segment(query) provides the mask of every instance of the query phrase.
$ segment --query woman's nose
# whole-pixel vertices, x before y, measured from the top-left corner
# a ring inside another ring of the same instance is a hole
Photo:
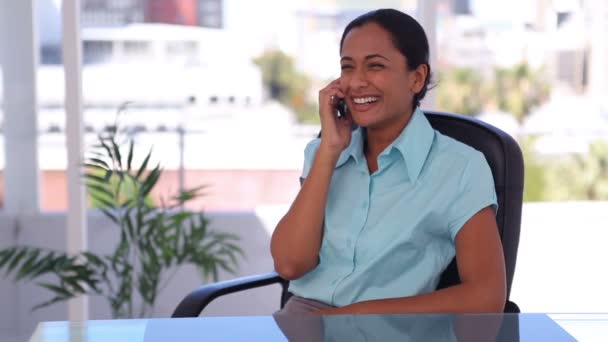
[[[353,89],[357,89],[362,88],[368,85],[368,79],[366,74],[365,71],[360,69],[361,70],[358,70],[354,71],[350,78],[349,83],[349,87]]]

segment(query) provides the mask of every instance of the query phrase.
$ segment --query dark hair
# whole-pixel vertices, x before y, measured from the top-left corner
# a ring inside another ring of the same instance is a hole
[[[364,14],[351,21],[345,28],[340,41],[340,51],[341,53],[344,40],[347,34],[354,28],[360,27],[369,23],[376,23],[388,32],[391,36],[394,45],[406,58],[409,70],[413,70],[422,64],[426,65],[429,70],[422,89],[414,95],[413,104],[414,109],[420,105],[420,101],[424,98],[428,89],[431,78],[431,70],[429,62],[429,46],[427,38],[423,28],[416,20],[409,15],[394,9],[379,9]]]

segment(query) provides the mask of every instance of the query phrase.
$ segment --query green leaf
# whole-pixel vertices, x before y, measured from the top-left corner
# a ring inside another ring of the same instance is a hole
[[[105,177],[101,177],[94,174],[88,173],[83,176],[86,178],[86,179],[94,182],[98,182],[104,184],[108,183],[107,182],[107,180]]]
[[[169,221],[173,224],[179,224],[193,217],[194,213],[188,211],[185,211],[181,212],[177,212],[172,214],[168,216]]]
[[[67,278],[64,278],[65,283],[67,283],[75,293],[82,294],[86,293],[85,289],[79,284],[79,279],[78,279],[75,277],[71,277]]]
[[[105,186],[97,184],[89,183],[86,184],[88,190],[92,192],[93,193],[106,195],[109,199],[113,199],[114,196],[112,192]]]
[[[104,206],[105,206],[106,209],[113,209],[115,208],[115,204],[111,201],[110,201],[105,198],[101,196],[97,193],[92,192],[88,194],[96,201],[97,201]]]
[[[69,257],[65,254],[61,254],[56,257],[53,261],[53,265],[55,272],[62,272],[72,264],[73,259]]]
[[[96,164],[88,163],[83,163],[82,166],[84,166],[84,167],[96,170],[99,170],[104,172],[108,172],[109,170],[106,168]]]
[[[97,266],[105,266],[105,264],[101,258],[100,258],[96,255],[90,252],[82,252],[82,255],[87,261],[88,262]]]
[[[36,266],[36,268],[31,271],[29,278],[32,279],[37,277],[42,274],[47,273],[55,273],[55,269],[56,257],[54,252],[49,252],[46,256],[42,258]]]
[[[156,253],[156,251],[152,250],[150,250],[148,254],[150,257],[150,266],[151,266],[155,269],[160,269],[160,264],[159,259]]]
[[[127,170],[130,174],[132,168],[132,164],[134,145],[134,140],[130,140],[129,149],[127,160]]]
[[[120,152],[119,146],[117,144],[114,139],[111,139],[111,142],[115,157],[116,160],[120,169],[122,169],[122,158]]]
[[[98,286],[100,281],[94,278],[87,278],[85,279],[81,279],[82,283],[86,284],[87,289],[86,289],[85,293],[89,293],[101,294],[102,292],[101,288]]]
[[[217,240],[212,240],[212,241],[204,245],[203,246],[202,248],[208,253],[210,253],[213,247],[223,242],[219,239],[215,239]]]
[[[204,194],[198,193],[203,189],[208,188],[208,186],[207,185],[203,185],[192,189],[188,189],[180,192],[175,196],[171,198],[174,200],[179,202],[177,203],[184,203],[194,199],[203,195]]]
[[[116,224],[118,225],[119,224],[119,220],[117,216],[112,213],[113,212],[105,208],[102,207],[98,209],[102,212],[102,213]],[[113,204],[110,202],[103,203],[106,207],[112,207],[107,205],[109,204]],[[102,202],[100,200],[96,198],[95,200]]]
[[[126,223],[128,236],[132,239],[136,238],[135,237],[135,232],[134,227],[132,223],[131,216],[129,215],[125,215],[124,219],[125,223]]]
[[[54,297],[50,300],[36,305],[30,310],[33,311],[38,310],[38,309],[49,306],[55,303],[67,300],[73,297],[69,296],[71,297],[55,296],[57,297]]]
[[[38,283],[36,284],[51,291],[58,295],[58,296],[65,297],[65,299],[71,298],[71,297],[75,296],[75,294],[67,290],[66,288],[48,283]]]
[[[106,169],[110,169],[110,166],[104,161],[100,159],[96,158],[88,158],[89,163],[91,164],[95,164],[103,167]]]
[[[98,158],[103,158],[107,157],[106,155],[97,151],[94,150],[92,151],[85,152],[88,154],[94,156]],[[94,145],[94,147],[102,147],[99,145]]]
[[[132,208],[134,205],[134,200],[128,198],[124,200],[120,205],[121,208]]]
[[[7,262],[11,260],[12,256],[17,252],[17,249],[15,248],[10,248],[0,251],[0,268],[2,268]]]
[[[115,160],[115,156],[113,155],[112,151],[108,145],[105,142],[106,139],[100,136],[99,137],[100,148],[101,146],[106,151],[109,158],[113,160]]]
[[[139,179],[141,175],[145,172],[146,169],[152,153],[152,147],[139,168],[135,177],[137,179]]]
[[[217,282],[219,278],[218,274],[218,270],[216,265],[214,262],[211,267],[211,270],[213,282]]]
[[[113,174],[113,171],[111,170],[106,170],[106,172],[104,178],[104,182],[108,182],[110,181]]]
[[[13,257],[12,260],[8,266],[7,273],[7,274],[11,273],[20,262],[27,253],[28,250],[25,248],[20,248]]]
[[[125,101],[120,104],[117,110],[116,120],[117,118],[118,120],[118,116],[127,110],[129,105],[130,105],[134,102],[130,101]]]
[[[144,180],[141,187],[140,192],[141,197],[146,197],[154,187],[159,179],[162,172],[160,165],[159,163],[148,175]]]
[[[28,254],[25,261],[17,271],[15,278],[16,280],[20,280],[26,277],[28,277],[31,272],[35,268],[39,261],[37,260],[39,255],[41,254],[41,250],[37,249],[30,249],[27,254]]]

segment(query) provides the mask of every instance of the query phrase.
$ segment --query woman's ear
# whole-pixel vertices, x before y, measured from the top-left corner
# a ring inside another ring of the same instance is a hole
[[[412,86],[412,92],[416,94],[420,92],[424,86],[426,82],[428,75],[429,67],[425,64],[420,64],[414,71],[413,69],[412,77],[414,78]]]

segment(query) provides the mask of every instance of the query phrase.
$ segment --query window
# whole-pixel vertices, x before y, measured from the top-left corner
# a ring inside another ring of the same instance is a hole
[[[199,25],[204,27],[219,28],[223,27],[223,22],[222,17],[223,13],[222,8],[222,0],[198,0],[198,7]]]

